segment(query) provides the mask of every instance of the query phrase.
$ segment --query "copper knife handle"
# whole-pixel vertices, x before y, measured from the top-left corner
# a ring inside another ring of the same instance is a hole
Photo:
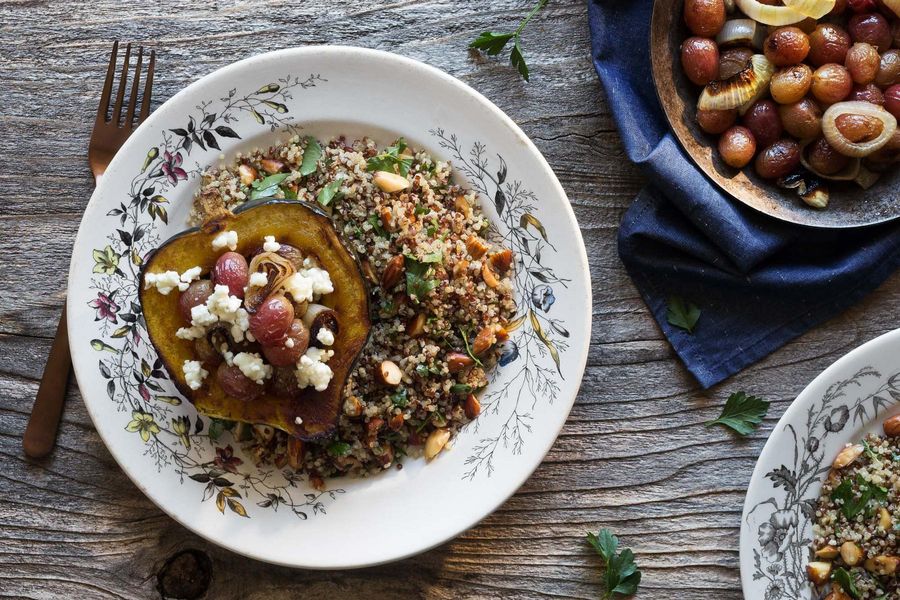
[[[71,366],[71,358],[67,332],[66,307],[64,303],[62,314],[43,374],[28,424],[23,437],[23,447],[27,456],[34,458],[41,458],[46,456],[53,450],[62,413]]]

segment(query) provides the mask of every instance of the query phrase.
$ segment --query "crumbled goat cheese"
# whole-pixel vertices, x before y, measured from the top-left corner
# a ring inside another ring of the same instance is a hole
[[[267,273],[263,272],[256,272],[251,274],[249,278],[247,287],[265,287],[268,283],[268,278]]]
[[[261,386],[265,380],[272,375],[272,367],[264,363],[261,357],[256,353],[241,352],[234,356],[232,360],[234,365],[238,367],[244,375]]]
[[[329,274],[326,270],[315,267],[306,269],[302,269],[288,277],[284,283],[285,291],[291,295],[295,301],[299,302],[316,300],[323,295],[329,294],[335,291]]]
[[[187,385],[193,390],[197,390],[201,387],[203,380],[209,373],[204,369],[199,361],[193,360],[186,360],[183,364],[183,373],[184,373]]]
[[[310,348],[300,359],[297,364],[297,368],[295,372],[299,387],[302,388],[313,386],[316,391],[324,391],[328,386],[333,376],[333,372],[325,362],[333,356],[334,352],[330,350],[324,350],[316,348]]]
[[[190,284],[190,282],[200,279],[201,270],[201,266],[196,266],[187,270],[179,276],[181,283],[178,288],[182,291],[187,289],[186,285],[182,289],[182,284]]]
[[[263,249],[267,252],[276,252],[280,249],[281,245],[277,242],[275,240],[274,236],[265,236],[264,241]]]
[[[291,295],[296,302],[313,301],[313,288],[312,281],[299,272],[297,272],[288,277],[283,284],[286,292]]]
[[[191,308],[191,322],[192,326],[206,327],[207,326],[215,323],[218,321],[218,317],[209,311],[209,307],[205,304],[200,304]]]
[[[312,268],[300,270],[301,275],[302,274],[312,282],[313,293],[317,296],[320,296],[332,293],[334,289],[329,273],[325,270],[320,268],[312,267]]]
[[[289,337],[285,340],[284,344],[286,348],[293,348],[295,345],[294,339],[290,337]]]
[[[297,416],[294,421],[296,425],[302,425],[303,421],[303,420],[301,417]]]
[[[330,346],[334,344],[335,338],[333,333],[329,328],[321,327],[318,332],[316,338],[319,342],[326,346]]]
[[[190,328],[180,328],[175,335],[181,339],[191,340],[203,337],[208,327],[218,322],[230,325],[230,332],[232,337],[237,343],[245,340],[256,341],[249,332],[249,314],[242,306],[242,299],[229,295],[229,287],[222,285],[216,285],[213,294],[210,295],[205,304],[196,306],[191,309],[191,315],[192,319]]]
[[[199,326],[192,326],[188,328],[184,327],[179,328],[176,332],[176,337],[186,340],[192,340],[200,338],[204,336],[206,332],[206,328]]]
[[[167,295],[174,289],[179,287],[181,282],[179,274],[175,271],[167,271],[163,273],[146,273],[144,280],[144,288],[156,287],[157,291],[163,295]]]
[[[226,247],[232,251],[236,250],[238,242],[238,237],[237,232],[230,230],[219,233],[212,241],[212,248],[215,252]]]

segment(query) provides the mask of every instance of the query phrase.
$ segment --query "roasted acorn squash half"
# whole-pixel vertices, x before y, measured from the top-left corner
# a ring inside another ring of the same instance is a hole
[[[200,413],[217,418],[273,426],[305,441],[328,436],[335,427],[342,408],[342,391],[353,365],[367,341],[371,326],[368,299],[368,290],[358,263],[341,241],[328,216],[316,207],[304,202],[275,200],[249,204],[200,228],[190,229],[171,238],[154,251],[142,267],[139,296],[149,336],[176,387],[191,401]],[[282,398],[266,393],[254,400],[246,401],[226,396],[211,372],[199,390],[190,390],[181,367],[185,360],[195,360],[192,342],[180,339],[174,333],[184,325],[178,309],[179,292],[162,295],[152,288],[144,290],[144,275],[172,270],[180,273],[195,266],[201,266],[203,278],[207,278],[222,251],[213,251],[211,241],[222,230],[235,230],[238,235],[238,252],[246,256],[261,245],[265,236],[272,235],[281,243],[292,245],[307,255],[314,256],[330,274],[335,290],[320,301],[337,312],[339,333],[332,348],[334,355],[328,363],[334,374],[328,388],[320,393],[308,387],[295,399]]]

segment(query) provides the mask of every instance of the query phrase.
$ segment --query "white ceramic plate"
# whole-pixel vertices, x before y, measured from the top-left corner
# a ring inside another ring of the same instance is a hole
[[[117,154],[88,205],[76,241],[70,272],[68,317],[74,367],[86,405],[101,436],[125,472],[162,509],[193,531],[227,548],[268,562],[312,568],[360,567],[394,560],[428,549],[461,533],[497,508],[530,476],[554,442],[574,402],[585,366],[591,329],[591,286],[584,244],[566,195],[543,157],[518,127],[494,105],[466,85],[432,67],[388,53],[345,47],[316,47],[273,52],[232,64],[192,84],[155,111]],[[460,435],[453,448],[429,464],[417,459],[374,478],[332,480],[323,494],[277,469],[256,469],[227,432],[214,442],[208,435],[209,426],[168,382],[148,341],[136,299],[137,263],[161,242],[183,229],[201,169],[239,151],[269,144],[298,129],[321,137],[342,134],[352,138],[367,134],[383,144],[403,135],[409,142],[453,163],[458,177],[481,194],[487,214],[526,263],[516,271],[517,301],[525,324],[515,332],[483,398],[483,414]]]
[[[740,544],[741,577],[745,597],[763,600],[814,600],[818,597],[807,579],[806,566],[809,561],[815,505],[825,477],[835,456],[845,444],[857,442],[868,433],[883,433],[881,425],[886,418],[897,412],[900,401],[900,329],[869,342],[845,355],[816,378],[795,400],[779,422],[765,446],[752,475],[742,517]]]

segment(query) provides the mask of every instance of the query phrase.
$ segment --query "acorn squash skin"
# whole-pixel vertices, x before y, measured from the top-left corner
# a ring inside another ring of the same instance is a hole
[[[367,287],[356,258],[343,245],[328,216],[316,207],[304,202],[279,200],[243,204],[233,215],[175,235],[160,246],[147,258],[140,274],[139,296],[149,336],[176,387],[202,414],[222,419],[269,425],[306,441],[326,438],[333,432],[342,409],[342,390],[357,358],[367,342],[371,326]],[[212,251],[211,241],[222,230],[235,230],[238,235],[238,252],[245,255],[261,244],[264,236],[273,235],[279,242],[295,246],[305,254],[315,256],[331,276],[336,291],[321,300],[337,312],[340,331],[332,348],[334,356],[327,362],[335,374],[327,389],[321,393],[307,387],[296,399],[281,398],[267,393],[252,401],[239,400],[225,395],[211,372],[199,390],[192,390],[187,386],[182,369],[184,360],[195,360],[192,342],[177,338],[175,332],[185,325],[178,310],[178,291],[163,296],[153,288],[143,289],[144,273],[173,270],[180,273],[195,266],[201,266],[203,278],[207,278],[222,251]]]

